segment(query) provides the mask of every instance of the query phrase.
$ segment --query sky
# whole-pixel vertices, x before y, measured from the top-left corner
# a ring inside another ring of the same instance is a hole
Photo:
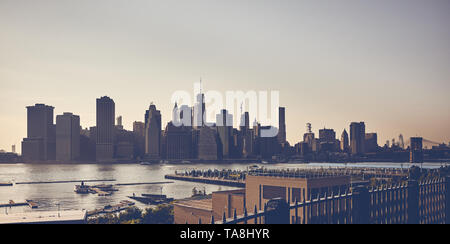
[[[347,0],[343,1],[327,0],[229,0],[225,1],[197,0],[78,0],[0,0],[0,148],[9,151],[14,143],[19,153],[22,138],[26,137],[26,106],[42,103],[55,106],[55,115],[70,112],[80,115],[82,127],[95,126],[95,99],[105,95],[115,99],[117,116],[122,115],[125,128],[131,130],[133,121],[143,121],[145,112],[152,101],[161,111],[164,126],[171,118],[171,94],[180,89],[193,93],[193,84],[202,78],[204,90],[227,91],[280,91],[280,105],[286,107],[287,138],[292,145],[300,141],[306,130],[305,123],[311,123],[315,133],[323,127],[335,129],[339,138],[352,121],[365,121],[367,132],[377,132],[379,145],[402,134],[406,137],[419,136],[438,142],[450,142],[450,27],[450,0]]]

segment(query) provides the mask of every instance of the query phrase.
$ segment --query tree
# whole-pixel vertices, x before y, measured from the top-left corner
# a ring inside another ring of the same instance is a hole
[[[142,223],[145,224],[173,224],[174,220],[173,210],[173,206],[171,205],[161,205],[154,209],[150,208],[146,210],[145,214],[144,212]]]

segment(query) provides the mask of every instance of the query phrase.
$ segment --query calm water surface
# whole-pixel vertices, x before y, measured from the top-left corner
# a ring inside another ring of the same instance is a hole
[[[10,199],[20,203],[27,199],[31,199],[38,203],[39,209],[32,210],[27,207],[0,208],[0,215],[6,212],[40,211],[57,210],[59,205],[61,210],[85,209],[90,210],[116,204],[123,200],[131,200],[126,197],[135,194],[149,193],[163,194],[176,199],[182,199],[191,196],[194,187],[200,190],[205,190],[208,194],[214,191],[235,189],[237,188],[179,181],[174,180],[172,184],[146,185],[116,186],[119,190],[110,196],[100,197],[95,194],[82,195],[74,193],[74,187],[77,183],[43,184],[17,185],[10,187],[0,187],[0,204],[7,203]],[[250,165],[246,164],[204,164],[182,165],[154,165],[120,164],[103,165],[95,164],[0,164],[0,183],[9,181],[18,182],[55,181],[80,180],[94,180],[115,179],[115,182],[104,182],[108,184],[152,182],[172,181],[164,179],[165,174],[173,174],[176,170],[181,171],[195,169],[229,169],[244,170]],[[373,167],[406,168],[412,166],[411,164],[385,163],[353,163],[343,164],[312,163],[308,164],[292,164],[258,165],[268,168],[282,169],[287,168],[291,169],[300,168],[356,167]],[[438,168],[444,164],[437,163],[428,163],[423,165],[424,168]],[[136,203],[137,207],[147,207],[142,204]],[[102,182],[93,182],[87,184],[101,184]]]

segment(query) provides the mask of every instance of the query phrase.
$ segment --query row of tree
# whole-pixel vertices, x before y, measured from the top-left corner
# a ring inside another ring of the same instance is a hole
[[[153,209],[149,208],[144,211],[136,207],[130,208],[123,212],[119,214],[108,214],[99,216],[94,218],[90,218],[88,221],[89,224],[173,224],[174,220],[173,209],[173,205],[160,205]]]

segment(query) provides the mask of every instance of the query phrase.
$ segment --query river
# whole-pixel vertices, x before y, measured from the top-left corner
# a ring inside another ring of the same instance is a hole
[[[123,200],[129,200],[127,196],[144,194],[163,194],[176,199],[183,199],[191,196],[194,187],[201,191],[205,190],[209,194],[214,191],[236,189],[232,187],[219,186],[190,182],[174,181],[170,184],[116,186],[119,191],[115,192],[110,196],[101,197],[94,194],[83,195],[74,193],[74,186],[80,183],[23,184],[16,184],[12,186],[0,186],[0,204],[8,203],[9,199],[19,203],[29,198],[39,204],[39,208],[32,210],[28,207],[0,208],[0,215],[8,212],[39,211],[60,210],[86,209],[91,210],[118,203]],[[163,182],[172,181],[164,179],[165,175],[172,174],[176,171],[182,171],[194,169],[204,170],[211,169],[228,169],[245,170],[250,164],[202,164],[180,165],[149,165],[127,164],[0,164],[0,182],[31,182],[54,181],[87,180],[94,180],[115,179],[115,182],[104,182],[108,184],[118,184],[152,182]],[[345,167],[371,167],[406,168],[412,166],[411,164],[388,163],[351,163],[345,164],[315,163],[307,164],[290,164],[258,165],[268,168],[287,168],[292,169],[296,168]],[[438,163],[424,163],[423,168],[438,168],[444,164]],[[137,207],[146,208],[144,204],[136,203]],[[103,182],[96,182],[86,184],[99,184]]]

